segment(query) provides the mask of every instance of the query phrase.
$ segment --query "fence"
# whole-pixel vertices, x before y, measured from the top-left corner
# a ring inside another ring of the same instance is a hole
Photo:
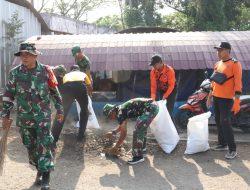
[[[9,43],[5,43],[5,45],[0,47],[0,63],[1,61],[0,70],[0,92],[2,92],[8,78],[8,75],[11,68],[11,65],[13,61],[14,57],[14,53],[17,51],[18,47],[16,40],[15,38],[14,40],[10,40],[13,42]],[[4,41],[4,39],[1,40]]]

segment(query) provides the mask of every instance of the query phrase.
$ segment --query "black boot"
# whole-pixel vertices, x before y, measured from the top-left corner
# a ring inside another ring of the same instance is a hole
[[[42,181],[42,172],[39,172],[38,170],[37,174],[36,179],[34,184],[38,186],[40,186]]]
[[[50,172],[44,172],[42,175],[42,179],[41,190],[49,190],[50,188],[50,183],[49,185],[50,181]]]

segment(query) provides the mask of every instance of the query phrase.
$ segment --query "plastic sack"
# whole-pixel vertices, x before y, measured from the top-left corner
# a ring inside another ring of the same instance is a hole
[[[100,125],[99,124],[96,116],[92,106],[92,101],[90,97],[88,95],[88,107],[89,115],[87,124],[87,128],[91,128],[100,129]],[[79,104],[77,101],[76,103],[78,115],[79,119],[80,117],[80,113],[81,109]],[[80,125],[79,121],[78,121],[75,126],[75,127],[79,128],[80,126]]]
[[[193,154],[195,153],[207,151],[210,147],[209,148],[208,138],[209,134],[208,127],[208,120],[211,115],[211,112],[207,112],[190,118],[187,127],[187,133],[188,137],[187,142],[187,146],[185,152],[185,154]]]
[[[153,120],[150,125],[151,131],[154,135],[158,143],[161,147],[165,153],[170,153],[174,150],[180,139],[176,129],[172,120],[167,109],[166,104],[166,100],[162,100],[156,102],[159,107],[159,112]]]

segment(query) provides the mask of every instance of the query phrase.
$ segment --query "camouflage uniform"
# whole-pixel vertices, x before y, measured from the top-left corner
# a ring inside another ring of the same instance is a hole
[[[89,58],[85,55],[84,55],[83,59],[79,61],[76,61],[76,64],[80,67],[80,71],[84,72],[85,73],[90,70],[90,62]]]
[[[81,72],[83,72],[90,78],[88,79],[92,79],[90,72],[90,67],[91,63],[89,59],[86,55],[84,55],[82,60],[76,60],[76,63],[79,67]],[[75,57],[77,53],[81,52],[81,48],[78,46],[74,46],[76,47],[73,47],[71,51],[72,51],[72,55]]]
[[[24,65],[20,65],[14,68],[10,71],[9,80],[6,86],[6,90],[3,99],[3,110],[0,117],[10,117],[10,111],[14,105],[14,100],[16,96],[17,108],[17,117],[16,124],[19,128],[23,143],[28,150],[30,164],[31,164],[37,167],[38,171],[43,172],[47,172],[54,168],[53,157],[51,151],[51,146],[53,142],[53,137],[51,134],[51,117],[50,98],[52,97],[54,103],[57,110],[57,114],[63,114],[62,100],[57,88],[58,87],[50,87],[48,83],[49,77],[49,73],[45,65],[37,62],[37,67],[33,69],[29,70]]]
[[[118,112],[117,119],[120,125],[121,124],[127,119],[132,118],[137,118],[135,129],[133,133],[133,142],[132,151],[133,157],[137,157],[142,156],[142,153],[143,145],[146,142],[147,130],[150,124],[157,114],[158,114],[159,110],[158,106],[156,104],[155,105],[151,99],[140,98],[136,98],[128,101],[124,103],[118,107]]]

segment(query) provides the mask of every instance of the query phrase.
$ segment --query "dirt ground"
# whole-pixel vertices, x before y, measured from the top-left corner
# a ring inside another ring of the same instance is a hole
[[[101,136],[104,132],[116,125],[113,123],[108,123],[101,121],[102,130],[88,130],[84,147],[76,143],[76,131],[70,122],[67,123],[58,146],[57,155],[55,160],[56,164],[55,170],[52,174],[51,185],[51,189],[56,190],[119,190],[159,190],[178,189],[183,190],[209,189],[232,190],[230,189],[245,190],[250,189],[250,134],[243,134],[238,131],[235,136],[237,141],[239,155],[237,159],[229,161],[224,159],[225,152],[219,152],[209,151],[192,155],[184,155],[186,143],[186,130],[180,135],[182,139],[173,153],[169,155],[165,154],[160,148],[149,132],[148,155],[144,163],[133,166],[127,165],[126,161],[130,158],[131,138],[133,121],[129,126],[129,135],[127,141],[124,146],[123,155],[119,158],[107,157],[102,153],[103,147],[110,143],[103,140]],[[27,155],[25,148],[21,143],[21,140],[17,130],[14,126],[11,130],[8,142],[8,153],[3,176],[0,176],[0,190],[35,190],[40,188],[33,186],[36,173],[35,169],[28,164]],[[215,145],[216,135],[211,129],[210,140],[210,145]]]

